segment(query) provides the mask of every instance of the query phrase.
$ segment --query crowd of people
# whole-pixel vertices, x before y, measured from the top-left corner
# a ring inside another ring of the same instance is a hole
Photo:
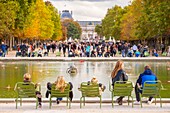
[[[136,100],[134,103],[136,105],[140,105],[140,98],[139,93],[142,93],[142,90],[141,90],[144,85],[145,82],[148,81],[157,81],[157,78],[155,74],[151,71],[151,67],[148,65],[147,64],[144,68],[144,72],[142,73],[141,73],[136,82],[135,88]],[[68,83],[70,86],[70,90],[69,97],[71,102],[73,99],[73,93],[72,88],[73,90],[73,84],[70,82],[66,82],[66,79],[65,81],[64,76],[58,76],[55,82],[52,83],[50,82],[47,83],[47,90],[45,96],[47,99],[51,93],[52,85],[53,84],[55,85],[55,89],[61,91],[59,92],[64,92],[64,91]],[[119,60],[118,60],[111,74],[112,86],[113,90],[114,88],[114,84],[118,81],[128,81],[128,76],[125,71],[124,69],[124,65],[123,61]],[[91,77],[93,78],[89,81],[87,81],[87,85],[94,84],[98,84],[99,86],[99,93],[101,96],[104,91],[105,91],[106,87],[104,84],[98,82],[97,78],[95,77]],[[42,96],[40,91],[39,90],[35,92],[36,97],[37,96],[40,109],[42,106]],[[27,83],[30,82],[31,82],[31,75],[29,73],[25,73],[27,74],[24,74],[24,78],[23,82]],[[116,99],[116,102],[120,105],[124,104],[123,103],[123,100],[124,96],[120,96],[120,97]],[[147,102],[149,104],[151,104],[153,100],[152,98],[154,97],[149,97],[149,98]],[[59,104],[62,99],[63,98],[56,98],[56,103]]]
[[[106,42],[103,40],[104,41],[82,42],[77,41],[67,42],[60,42],[62,41],[56,42],[55,41],[51,42],[43,43],[39,42],[35,44],[25,44],[27,43],[18,44],[17,47],[16,58],[17,56],[30,57],[38,57],[49,56],[49,54],[50,52],[54,54],[56,54],[56,56],[71,57],[113,57],[117,56],[128,57],[144,57],[153,56],[158,57],[159,55],[164,56],[170,56],[170,46],[166,48],[164,44],[161,44],[161,50],[159,51],[156,49],[151,49],[146,45],[138,44],[134,44],[123,42],[116,42],[116,43],[109,41],[110,42]]]
[[[161,44],[160,47],[160,51],[159,51],[156,49],[155,48],[151,49],[146,45],[138,44],[134,44],[123,42],[117,42],[115,43],[111,41],[107,42],[103,40],[101,41],[86,41],[82,42],[76,41],[69,42],[63,41],[57,41],[59,42],[52,41],[41,43],[43,42],[31,43],[25,43],[19,44],[14,48],[17,50],[15,55],[16,57],[20,56],[25,57],[40,57],[49,56],[49,53],[55,54],[55,56],[72,57],[113,57],[117,56],[128,57],[144,57],[153,56],[158,57],[159,55],[162,56],[170,56],[170,46],[166,47],[165,48],[165,44]],[[0,56],[5,57],[8,51],[8,47],[3,41],[0,47]]]

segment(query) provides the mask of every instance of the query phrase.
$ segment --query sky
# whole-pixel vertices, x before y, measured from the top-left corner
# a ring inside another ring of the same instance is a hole
[[[68,10],[73,12],[73,14],[72,16],[75,21],[77,20],[80,21],[101,21],[104,17],[106,15],[107,11],[108,8],[112,8],[113,6],[118,5],[123,7],[128,5],[129,4],[131,0],[43,0],[45,1],[49,1],[60,11],[64,10]]]

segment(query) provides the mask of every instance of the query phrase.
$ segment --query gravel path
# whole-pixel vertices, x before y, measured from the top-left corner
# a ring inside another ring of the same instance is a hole
[[[131,107],[131,105],[129,106],[126,104],[125,104],[122,106],[117,105],[115,104],[114,108],[112,108],[111,103],[102,103],[102,107],[100,110],[99,103],[87,103],[81,110],[79,104],[80,103],[72,103],[71,108],[72,109],[69,109],[67,108],[65,103],[61,103],[58,105],[54,103],[53,102],[52,109],[49,109],[49,104],[44,102],[42,108],[35,109],[35,103],[23,103],[23,105],[22,107],[18,107],[18,109],[15,109],[15,103],[0,103],[0,113],[56,113],[54,112],[61,113],[126,113],[124,112],[129,113],[170,113],[170,103],[163,103],[163,108],[160,108],[159,103],[157,105],[153,104],[152,105],[142,104],[144,105],[142,109],[139,105],[134,105],[134,108]]]

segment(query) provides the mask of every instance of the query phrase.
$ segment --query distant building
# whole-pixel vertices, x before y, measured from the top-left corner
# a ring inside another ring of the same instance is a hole
[[[61,20],[70,19],[72,19],[73,21],[72,12],[71,10],[69,13],[69,10],[63,10],[61,14],[60,12],[60,16]]]
[[[95,27],[98,23],[100,26],[101,22],[102,21],[77,21],[80,25],[82,29],[82,32],[81,39],[94,39],[97,35],[97,33],[95,31]]]
[[[80,25],[81,29],[82,27],[82,32],[81,39],[94,39],[97,35],[97,33],[95,31],[95,27],[98,23],[100,26],[101,22],[102,21],[77,21]],[[66,19],[70,19],[74,20],[72,16],[72,11],[67,10],[63,10],[61,14],[61,12],[59,12],[61,20],[62,21]]]

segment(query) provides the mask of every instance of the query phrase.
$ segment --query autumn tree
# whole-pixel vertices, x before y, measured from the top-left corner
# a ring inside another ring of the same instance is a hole
[[[142,15],[142,11],[143,9],[142,4],[142,0],[136,0],[132,2],[132,4],[127,7],[125,7],[127,11],[126,10],[127,14],[126,12],[122,17],[120,26],[121,28],[121,38],[119,39],[124,40],[138,40],[143,37],[138,37],[137,34],[138,30],[137,28],[138,22],[140,19]]]
[[[24,30],[25,36],[26,37],[28,37],[32,39],[39,39],[43,40],[50,39],[52,36],[54,32],[54,25],[52,20],[51,19],[51,13],[52,13],[47,7],[43,1],[44,0],[36,0],[36,3],[31,6],[30,11],[30,12],[26,21],[26,26]]]
[[[28,20],[28,16],[30,15],[30,10],[31,12],[30,8],[33,7],[31,6],[35,4],[36,0],[16,0],[17,4],[18,2],[19,8],[17,12],[16,10],[17,18],[15,20],[15,37],[23,38],[27,38],[25,37],[24,36],[24,32],[23,30],[25,29],[27,20]]]
[[[52,13],[51,12],[52,16],[51,19],[53,22],[54,26],[54,30],[53,34],[51,38],[53,40],[61,40],[62,38],[62,28],[59,15],[58,12],[58,10],[51,4],[52,3],[48,1],[46,2],[45,3]]]
[[[14,25],[15,27],[16,12],[17,10],[18,12],[19,7],[16,1],[10,0],[6,1],[8,0],[1,0],[0,3],[0,37],[2,38],[6,38],[12,35],[13,35],[14,32],[13,32],[15,28]]]
[[[107,13],[102,21],[102,26],[101,26],[103,33],[103,35],[107,37],[112,36],[116,38],[114,39],[129,40],[147,40],[155,38],[156,40],[159,39],[161,40],[158,42],[161,42],[163,38],[164,42],[169,36],[170,28],[170,1],[168,0],[133,0],[131,4],[123,8],[119,6],[115,6],[107,11]]]

